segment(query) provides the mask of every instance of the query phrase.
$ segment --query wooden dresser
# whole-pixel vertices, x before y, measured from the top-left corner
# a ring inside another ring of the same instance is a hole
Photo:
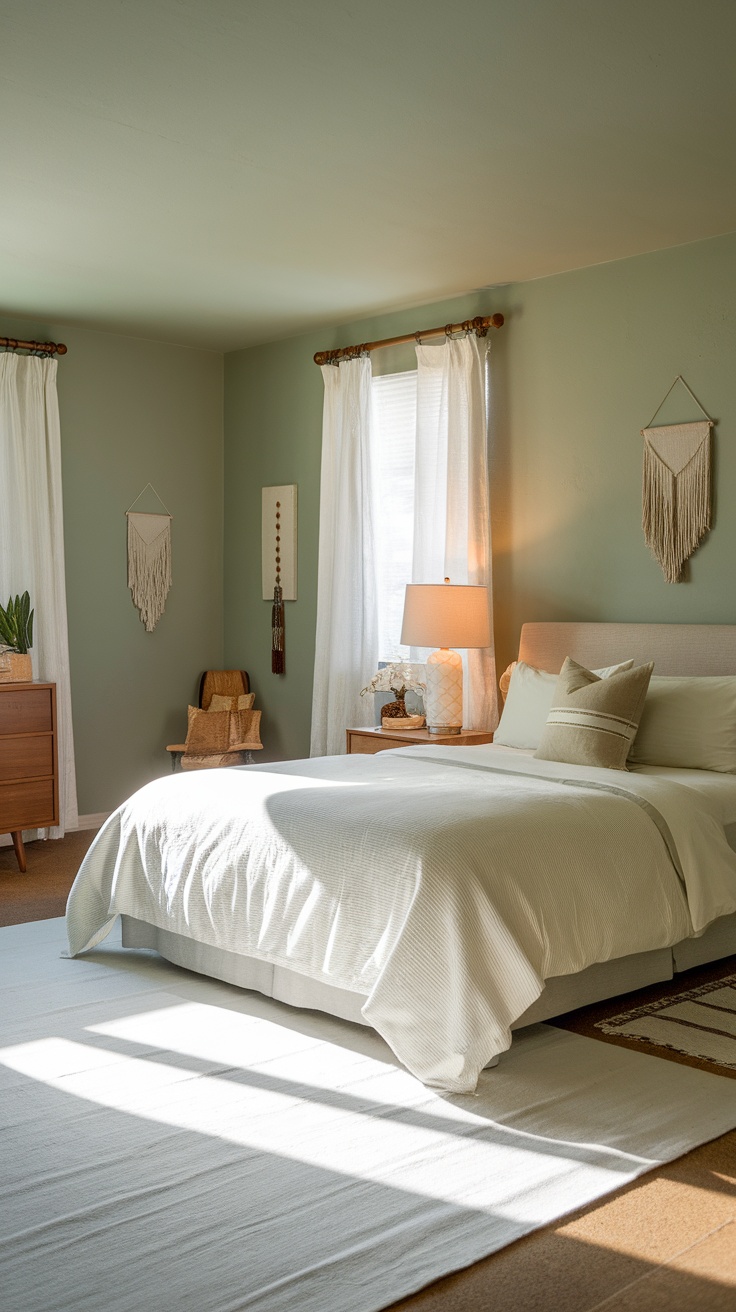
[[[11,833],[20,871],[25,871],[26,863],[22,837],[22,830],[58,825],[59,820],[57,731],[56,718],[56,685],[49,683],[0,683],[0,833]]]

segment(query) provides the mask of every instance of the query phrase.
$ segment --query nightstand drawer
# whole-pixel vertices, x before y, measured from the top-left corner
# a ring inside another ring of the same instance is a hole
[[[395,741],[385,741],[374,736],[362,735],[351,730],[349,741],[350,741],[349,750],[350,754],[374,754],[386,750],[406,745]]]
[[[7,735],[40,732],[51,732],[53,726],[52,693],[50,687],[25,687],[16,691],[3,690],[0,696],[0,735]]]
[[[4,783],[0,783],[0,832],[33,828],[58,823],[55,814],[54,778],[48,778]]]
[[[53,736],[49,733],[35,736],[4,737],[0,738],[0,781],[27,779],[39,776],[54,776]]]

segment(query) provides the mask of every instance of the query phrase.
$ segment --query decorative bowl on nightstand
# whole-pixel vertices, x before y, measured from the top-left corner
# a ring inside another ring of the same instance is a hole
[[[382,728],[387,729],[419,729],[425,727],[425,717],[422,715],[410,715],[401,717],[382,717]]]

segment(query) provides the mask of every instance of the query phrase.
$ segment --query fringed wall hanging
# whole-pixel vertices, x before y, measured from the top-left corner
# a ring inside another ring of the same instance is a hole
[[[280,674],[285,673],[285,630],[283,597],[281,585],[277,582],[274,587],[272,611],[271,636],[272,640],[271,653],[271,665],[272,673]]]
[[[152,632],[164,611],[166,599],[172,583],[171,556],[171,523],[173,518],[152,486],[149,482],[127,511],[128,584],[134,604],[140,610],[140,617],[147,632]],[[164,508],[165,514],[134,512],[133,508],[149,487]]]
[[[262,488],[262,584],[264,600],[272,600],[271,637],[271,667],[273,673],[281,674],[285,672],[285,630],[284,601],[296,599],[296,485],[280,485]]]
[[[714,424],[682,377],[678,375],[646,428],[641,430],[644,441],[643,466],[643,529],[646,542],[662,569],[667,583],[682,582],[684,566],[711,527],[711,430]],[[652,422],[678,382],[682,383],[705,416],[705,420],[652,427]]]

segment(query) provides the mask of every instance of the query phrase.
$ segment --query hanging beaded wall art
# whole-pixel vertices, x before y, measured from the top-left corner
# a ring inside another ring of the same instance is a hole
[[[272,646],[272,673],[285,673],[285,642],[284,601],[296,600],[296,484],[264,487],[262,491],[262,594],[264,599],[272,602],[271,642]]]

